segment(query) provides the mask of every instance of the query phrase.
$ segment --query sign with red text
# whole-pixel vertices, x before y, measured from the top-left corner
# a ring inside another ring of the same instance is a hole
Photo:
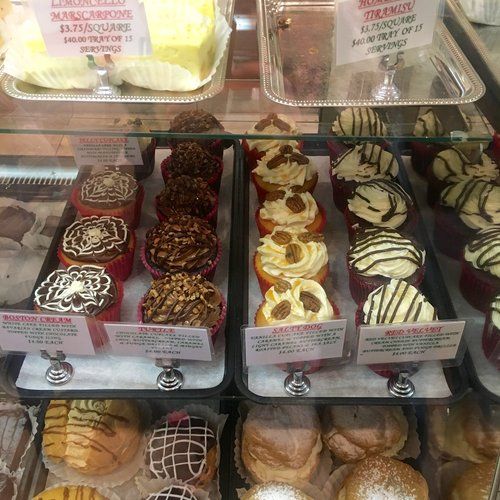
[[[161,325],[109,323],[104,325],[109,341],[112,353],[116,355],[198,361],[212,361],[213,349],[210,333],[207,328],[184,327]]]
[[[244,336],[245,362],[246,366],[253,366],[316,360],[342,357],[347,319],[339,319],[324,322],[295,325],[280,325],[265,327],[247,327],[243,329]]]
[[[359,331],[357,364],[380,364],[454,359],[456,357],[465,327],[465,321],[437,321],[426,323],[409,323],[367,326],[360,326]]]
[[[112,55],[121,56],[138,56],[151,54],[151,43],[144,5],[140,0],[30,0],[30,5],[36,16],[49,55],[62,57],[91,55],[96,56]]]
[[[72,136],[70,140],[72,145],[76,166],[92,165],[99,166],[122,165],[143,165],[143,161],[137,137],[110,137],[88,136]]]
[[[81,355],[95,355],[95,350],[92,342],[86,316],[65,316],[30,313],[0,312],[0,349],[7,352],[39,352],[43,349],[52,354],[60,350],[66,354]]]
[[[337,0],[336,23],[336,64],[341,65],[391,54],[406,50],[431,44],[439,12],[440,0]]]

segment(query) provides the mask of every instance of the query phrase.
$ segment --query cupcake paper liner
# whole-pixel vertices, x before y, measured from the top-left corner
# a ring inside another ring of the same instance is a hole
[[[0,459],[0,474],[3,474],[11,479],[13,483],[13,496],[7,496],[4,491],[2,498],[2,500],[16,500],[18,497],[18,486],[20,483],[22,478],[22,474],[23,470],[19,470],[15,472],[10,471],[6,464]]]
[[[133,264],[136,245],[136,237],[134,231],[130,231],[131,237],[131,243],[127,252],[115,258],[111,261],[106,263],[99,263],[78,261],[77,259],[68,259],[62,251],[62,246],[59,246],[57,254],[61,264],[67,268],[73,265],[94,265],[105,268],[107,272],[113,276],[117,280],[124,281],[131,275]]]
[[[338,210],[344,212],[348,205],[347,201],[349,197],[353,194],[353,190],[351,186],[357,184],[353,182],[343,180],[338,178],[336,174],[335,176],[332,171],[331,165],[329,174],[332,187],[333,199],[334,203]]]
[[[103,346],[107,342],[107,338],[103,328],[102,327],[101,322],[120,322],[121,313],[121,306],[124,294],[124,290],[122,282],[116,279],[115,280],[117,291],[117,299],[116,303],[112,305],[94,317],[96,321],[88,321],[89,330],[93,341],[94,347],[99,348]]]
[[[452,208],[443,207],[440,205],[436,205],[434,211],[435,215],[434,234],[434,243],[438,250],[444,254],[456,260],[460,259],[462,255],[464,247],[469,239],[475,232],[471,229],[466,227],[459,218]]]
[[[136,165],[134,174],[135,178],[139,181],[148,177],[152,174],[155,164],[155,155],[157,144],[157,139],[152,137],[151,141],[145,150],[141,154],[143,162],[143,165]]]
[[[108,500],[123,500],[114,492],[110,489],[105,487],[95,486],[91,486],[101,495]],[[45,491],[50,491],[57,488],[61,487],[76,486],[82,484],[74,482],[75,483],[67,482],[61,482],[46,487],[38,492],[37,491],[37,495]],[[90,486],[89,484],[85,486]]]
[[[411,152],[411,164],[416,173],[423,177],[426,177],[428,167],[431,165],[437,154],[450,146],[431,143],[413,141],[410,142]]]
[[[495,277],[484,271],[475,269],[462,255],[461,262],[461,273],[459,283],[459,287],[462,294],[469,304],[483,313],[487,313],[495,296],[500,290],[500,278]]]
[[[349,146],[342,142],[330,140],[326,142],[329,151],[330,163],[336,162],[335,161],[349,150]]]
[[[220,189],[220,185],[224,167],[224,164],[220,156],[213,155],[218,162],[219,163],[219,167],[216,173],[214,174],[206,181],[213,190],[218,194]],[[167,156],[161,163],[160,167],[163,179],[165,183],[172,177],[169,171],[169,167],[171,162],[171,156]]]
[[[491,312],[488,313],[485,320],[482,337],[482,345],[484,353],[487,359],[497,367],[497,369],[500,369],[500,358],[493,358],[494,354],[498,355],[499,350],[498,346],[500,341],[500,330],[492,323],[491,316]]]
[[[259,203],[263,203],[265,201],[266,197],[269,192],[259,184],[257,180],[257,176],[253,170],[251,173],[251,178],[256,191]],[[315,175],[315,179],[310,186],[307,191],[312,194],[314,191],[317,184],[318,178],[317,172]],[[281,186],[277,185],[277,190],[287,186]],[[310,181],[305,181],[308,182]]]
[[[342,488],[345,479],[351,472],[354,468],[356,464],[345,464],[334,470],[325,483],[322,492],[322,498],[334,500],[338,500],[339,493]]]
[[[214,205],[211,210],[206,216],[200,217],[210,223],[215,230],[217,226],[218,210],[218,196],[214,191],[215,199]],[[163,222],[169,218],[163,214],[160,209],[158,205],[158,195],[155,199],[155,205],[157,217],[160,222]]]

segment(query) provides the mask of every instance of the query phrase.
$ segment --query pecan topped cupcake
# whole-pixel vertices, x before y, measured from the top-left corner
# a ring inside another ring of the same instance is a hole
[[[201,274],[205,276],[213,276],[217,264],[221,256],[221,249],[220,242],[210,224],[202,219],[186,215],[171,215],[148,231],[146,235],[146,239],[142,254],[143,262],[154,278],[160,278],[164,273],[186,271],[193,274]]]

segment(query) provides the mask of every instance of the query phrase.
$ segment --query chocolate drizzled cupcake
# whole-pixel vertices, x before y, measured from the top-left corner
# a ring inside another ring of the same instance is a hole
[[[193,488],[189,486],[185,485],[171,485],[167,487],[156,493],[152,493],[147,496],[145,500],[198,500],[198,498],[193,492]]]

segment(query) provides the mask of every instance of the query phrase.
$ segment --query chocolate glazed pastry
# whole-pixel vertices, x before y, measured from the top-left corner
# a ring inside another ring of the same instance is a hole
[[[217,467],[217,442],[215,434],[206,420],[195,416],[186,415],[176,421],[165,421],[156,426],[151,437],[146,450],[146,459],[152,476],[156,478],[174,478],[198,487],[206,486],[214,477]]]
[[[21,465],[21,458],[25,451],[30,441],[32,434],[32,425],[27,411],[23,406],[6,403],[0,403],[0,460],[5,463],[9,470],[16,471]],[[0,495],[1,499],[5,497]],[[0,492],[2,491],[0,486]]]
[[[145,500],[197,500],[197,497],[193,494],[189,486],[172,485],[168,487],[157,493],[150,494]]]
[[[35,214],[27,211],[20,207],[15,205],[1,208],[0,211],[0,237],[4,237],[9,238],[20,243],[22,241],[23,237],[34,225],[36,218]]]

